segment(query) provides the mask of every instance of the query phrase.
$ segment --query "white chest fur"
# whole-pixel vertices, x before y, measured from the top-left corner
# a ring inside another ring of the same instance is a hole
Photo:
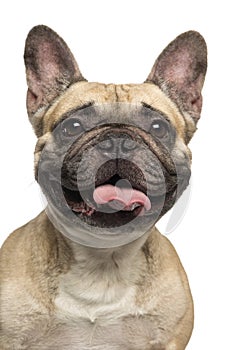
[[[98,319],[108,320],[108,321],[130,315],[143,315],[143,310],[135,306],[135,298],[136,292],[134,287],[126,288],[117,286],[113,287],[108,287],[104,290],[102,285],[102,290],[100,293],[100,288],[94,287],[90,290],[84,290],[84,282],[77,296],[69,291],[61,290],[55,301],[55,303],[59,317],[71,320],[83,319],[91,321],[93,323]]]
[[[181,278],[177,271],[173,270],[171,265],[171,275],[168,269],[162,270],[161,274],[156,273],[148,262],[147,257],[142,249],[134,249],[134,245],[141,242],[134,242],[133,245],[113,251],[107,251],[94,250],[75,246],[73,250],[74,254],[71,266],[68,272],[58,276],[58,288],[54,303],[55,309],[51,316],[46,332],[37,340],[30,344],[29,350],[45,349],[50,350],[154,350],[165,349],[168,342],[172,338],[175,326],[185,313],[186,301],[182,289]],[[170,315],[171,305],[175,305],[175,312]],[[159,268],[157,260],[153,260],[155,268]]]
[[[77,297],[75,293],[74,295],[69,291],[61,290],[55,301],[57,311],[56,315],[61,325],[56,328],[56,335],[59,339],[59,345],[62,344],[61,349],[78,349],[91,350],[89,349],[100,350],[141,350],[139,349],[149,350],[156,349],[153,345],[163,341],[162,333],[158,328],[157,320],[154,316],[148,315],[147,310],[136,305],[136,287],[123,287],[118,285],[113,287],[108,287],[108,289],[100,292],[102,286],[98,289],[93,287],[88,290],[84,289],[85,282],[83,282]],[[58,350],[58,344],[54,343]]]
[[[136,305],[136,298],[137,288],[136,283],[138,282],[142,268],[140,263],[132,261],[126,265],[118,259],[117,262],[113,254],[107,257],[99,259],[82,259],[78,256],[78,261],[67,274],[63,275],[60,279],[59,288],[59,292],[55,301],[57,312],[61,318],[76,319],[86,319],[92,322],[99,318],[106,320],[114,319],[129,315],[139,315],[143,313]]]
[[[155,349],[153,344],[162,340],[162,332],[158,328],[158,322],[155,316],[149,314],[148,310],[143,306],[139,306],[137,302],[137,294],[145,265],[143,256],[126,258],[126,263],[117,256],[112,254],[100,259],[92,259],[91,255],[87,259],[79,254],[76,258],[77,263],[73,265],[71,270],[60,278],[58,295],[55,300],[56,312],[56,333],[63,350],[69,342],[69,349],[120,350],[139,349]]]

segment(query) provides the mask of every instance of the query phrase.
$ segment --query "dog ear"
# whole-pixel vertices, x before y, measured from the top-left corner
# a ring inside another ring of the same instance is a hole
[[[194,31],[189,31],[182,34],[172,41],[160,55],[156,61],[146,81],[157,85],[176,103],[183,114],[189,114],[193,119],[196,124],[199,119],[202,105],[202,98],[201,93],[207,68],[207,49],[205,41],[199,33]]]
[[[73,55],[64,41],[54,31],[47,27],[42,25],[40,25],[33,28],[29,33],[26,42],[24,56],[28,86],[27,99],[27,108],[29,117],[32,118],[35,112],[42,107],[46,107],[69,86],[73,83],[85,80],[82,75],[76,62]]]

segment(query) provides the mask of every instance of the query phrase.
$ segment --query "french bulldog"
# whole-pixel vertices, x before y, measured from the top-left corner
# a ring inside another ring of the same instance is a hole
[[[27,98],[28,115],[38,139],[35,151],[35,176],[47,201],[46,209],[34,219],[11,234],[2,247],[0,255],[1,292],[0,297],[0,349],[5,350],[33,350],[37,349],[72,350],[185,350],[193,329],[193,302],[187,277],[175,250],[169,240],[158,232],[155,224],[173,205],[187,187],[190,179],[191,154],[188,144],[196,129],[202,106],[201,94],[207,67],[207,52],[205,40],[198,32],[192,31],[185,32],[172,41],[159,56],[145,82],[141,84],[111,84],[91,83],[84,79],[72,54],[64,41],[50,28],[40,25],[33,28],[28,35],[24,54],[28,87]]]

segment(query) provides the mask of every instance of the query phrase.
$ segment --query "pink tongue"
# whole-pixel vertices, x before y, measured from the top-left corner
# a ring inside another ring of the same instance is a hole
[[[151,203],[149,199],[143,192],[129,188],[122,188],[108,184],[109,185],[103,185],[98,187],[94,190],[93,197],[97,204],[108,204],[112,208],[116,210],[122,210],[131,211],[139,206],[143,206],[146,211],[151,210]]]

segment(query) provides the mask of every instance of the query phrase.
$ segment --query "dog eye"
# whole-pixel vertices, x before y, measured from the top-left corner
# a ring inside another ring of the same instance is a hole
[[[61,126],[62,134],[67,137],[71,137],[80,135],[83,131],[83,128],[81,124],[78,119],[74,118],[70,118],[63,121]]]
[[[159,120],[152,123],[150,132],[155,136],[160,139],[165,137],[168,134],[169,130],[168,125],[164,122],[160,120]]]

